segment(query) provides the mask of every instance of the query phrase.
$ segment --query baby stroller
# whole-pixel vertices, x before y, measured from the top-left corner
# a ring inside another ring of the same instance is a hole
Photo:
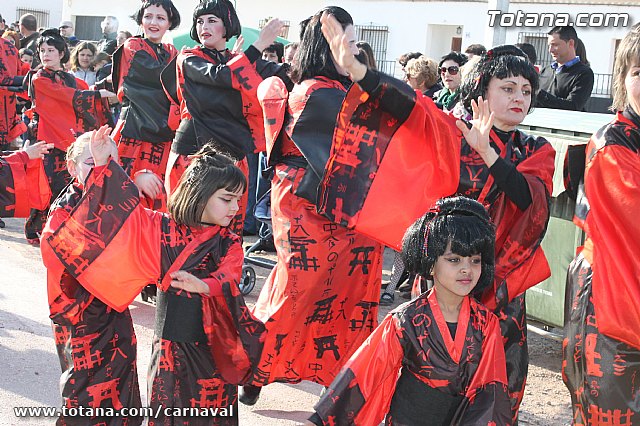
[[[258,240],[246,250],[241,280],[239,286],[240,290],[243,295],[249,294],[255,286],[256,280],[256,273],[253,266],[257,266],[268,269],[272,269],[276,263],[275,261],[254,255],[255,252],[270,244],[272,240],[271,211],[271,198],[270,200],[271,188],[256,202],[254,210],[254,215],[257,221],[265,225],[260,228]]]

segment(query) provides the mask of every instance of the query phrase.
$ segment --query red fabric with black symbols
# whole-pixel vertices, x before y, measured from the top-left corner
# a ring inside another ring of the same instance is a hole
[[[26,126],[19,115],[16,112],[16,94],[7,90],[3,90],[2,86],[8,86],[12,85],[13,77],[23,75],[22,66],[18,51],[15,46],[5,39],[0,39],[0,104],[2,107],[0,110],[0,150],[8,148],[8,144],[26,131]]]
[[[44,209],[48,206],[51,196],[51,192],[43,166],[42,160],[29,160],[27,152],[22,151],[0,158],[0,217],[28,217],[31,209]]]
[[[405,369],[423,383],[447,395],[463,397],[451,424],[470,425],[509,424],[511,413],[506,386],[506,376],[504,356],[497,317],[469,296],[463,300],[454,340],[451,335],[436,300],[435,291],[430,291],[391,312],[351,358],[314,408],[325,425],[377,425],[386,418],[387,424],[396,424],[389,412],[398,383],[400,368]]]

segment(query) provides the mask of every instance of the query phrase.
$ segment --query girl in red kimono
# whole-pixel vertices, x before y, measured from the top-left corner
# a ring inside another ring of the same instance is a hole
[[[286,114],[286,122],[278,139],[270,136],[269,163],[275,166],[271,197],[273,230],[278,260],[264,286],[253,312],[268,327],[267,340],[253,385],[264,385],[276,381],[294,383],[307,380],[327,386],[331,383],[342,366],[377,325],[378,302],[381,277],[382,246],[370,238],[344,228],[316,213],[314,206],[317,186],[329,155],[335,119],[347,89],[351,83],[342,70],[333,63],[329,48],[320,31],[321,10],[313,16],[303,35],[291,76],[297,83],[288,97],[283,81],[272,78],[270,91],[281,98],[273,98],[276,109],[269,107],[265,123],[281,123]],[[328,7],[353,40],[352,54],[358,54],[352,17],[340,7]],[[244,386],[241,402],[252,404],[258,399],[259,386]]]
[[[327,15],[325,29],[335,58],[358,83],[352,87],[342,107],[335,133],[332,157],[327,166],[319,197],[319,210],[340,223],[372,236],[393,247],[398,247],[402,232],[399,227],[411,224],[434,199],[457,193],[475,199],[485,205],[496,227],[496,269],[494,283],[482,294],[482,302],[498,316],[505,345],[507,371],[514,423],[523,394],[528,364],[524,291],[550,276],[548,264],[540,246],[548,221],[555,151],[545,139],[528,135],[516,129],[533,105],[539,76],[522,51],[513,46],[500,46],[490,50],[469,74],[463,85],[461,98],[465,108],[473,111],[472,126],[438,109],[431,100],[412,90],[404,83],[383,74],[369,71],[352,57],[340,26]],[[400,206],[392,222],[382,205]]]
[[[97,133],[92,143],[94,170],[89,178],[83,195],[68,218],[46,241],[48,248],[61,263],[72,278],[111,309],[122,313],[147,282],[157,282],[160,289],[157,302],[155,335],[148,377],[149,405],[154,413],[149,425],[181,424],[188,425],[237,425],[237,384],[248,379],[260,353],[264,331],[263,325],[254,319],[245,305],[238,287],[243,257],[240,239],[227,228],[238,209],[238,202],[246,185],[243,174],[230,159],[205,147],[196,157],[183,176],[168,205],[169,214],[142,208],[137,187],[115,161],[109,161],[109,139]],[[121,355],[100,351],[103,357]],[[118,264],[118,275],[112,273],[114,264]]]
[[[587,159],[584,180],[579,187],[579,194],[574,221],[587,233],[584,248],[569,267],[567,282],[567,307],[563,356],[563,379],[571,394],[574,425],[640,425],[640,395],[638,391],[638,373],[640,366],[640,264],[636,255],[640,252],[640,227],[637,223],[637,215],[640,210],[640,25],[635,25],[622,41],[617,51],[614,72],[614,96],[613,107],[618,111],[615,119],[592,136],[586,148]]]
[[[33,145],[28,145],[22,150],[15,152],[2,152],[0,159],[0,217],[28,217],[31,208],[43,209],[47,207],[51,197],[48,184],[41,161],[54,145],[43,142],[39,142]],[[0,221],[0,228],[4,227],[4,222]]]
[[[169,154],[170,143],[174,136],[174,131],[168,126],[171,105],[164,92],[159,75],[178,53],[173,45],[162,43],[162,39],[167,30],[172,30],[180,24],[180,15],[171,0],[144,0],[133,18],[143,28],[144,36],[130,38],[113,54],[112,81],[122,108],[114,133],[114,140],[118,143],[120,159],[124,169],[132,178],[146,199],[145,203],[149,208],[166,209],[166,197],[163,192],[164,175]]]
[[[16,112],[16,94],[12,91],[8,90],[9,87],[14,86],[15,77],[22,75],[22,65],[17,48],[13,44],[4,38],[0,38],[0,87],[0,118],[0,151],[8,150],[11,143],[18,137],[26,131],[26,127],[21,118]]]
[[[429,280],[432,286],[430,290],[392,311],[351,358],[315,407],[316,413],[309,419],[315,425],[377,425],[385,418],[387,425],[450,425],[505,425],[511,423],[511,411],[506,383],[505,358],[497,316],[475,299],[493,281],[495,232],[485,208],[475,201],[464,197],[441,199],[433,208],[410,227],[404,236],[403,257],[410,273],[417,274],[420,280]]]
[[[241,27],[235,9],[229,0],[210,0],[201,2],[194,11],[191,38],[203,46],[185,49],[178,55],[175,68],[176,78],[167,78],[168,93],[175,93],[176,101],[180,107],[180,122],[171,150],[165,183],[168,194],[172,191],[189,163],[189,157],[208,141],[218,150],[226,153],[237,161],[236,165],[244,171],[247,178],[249,171],[245,155],[265,150],[263,115],[256,94],[259,83],[265,78],[275,74],[288,81],[287,67],[261,59],[262,50],[274,41],[282,26],[280,21],[272,20],[263,28],[256,42],[240,54],[231,53],[224,45],[232,36],[240,36]],[[241,236],[247,200],[243,198],[238,217],[233,224],[233,231]],[[167,69],[164,78],[172,69]]]
[[[49,305],[57,351],[62,370],[61,389],[64,406],[71,409],[81,407],[86,410],[98,408],[114,410],[85,417],[72,417],[61,414],[56,425],[141,425],[143,416],[130,416],[121,408],[138,409],[142,407],[139,389],[136,362],[136,338],[128,306],[116,310],[72,274],[69,262],[73,255],[70,249],[74,242],[68,239],[61,241],[66,250],[60,245],[52,247],[45,241],[59,241],[56,236],[70,219],[74,208],[80,203],[87,178],[93,166],[93,159],[90,151],[91,133],[84,133],[67,150],[67,167],[74,180],[52,205],[46,226],[43,231],[42,257],[47,270],[47,281]],[[98,135],[107,136],[110,129],[105,126],[98,131]],[[112,141],[112,154],[118,154]]]
[[[69,60],[68,46],[55,28],[43,32],[37,43],[38,52],[43,68],[27,77],[29,96],[33,104],[32,110],[33,116],[29,127],[34,139],[54,144],[54,148],[44,157],[44,168],[49,180],[52,198],[55,199],[71,180],[65,164],[65,154],[68,147],[75,139],[76,135],[99,127],[108,122],[108,109],[103,103],[102,98],[113,94],[105,90],[88,90],[86,83],[65,72],[62,65]],[[35,244],[39,243],[39,235],[46,220],[47,209],[33,209],[25,225],[25,231],[28,242]]]

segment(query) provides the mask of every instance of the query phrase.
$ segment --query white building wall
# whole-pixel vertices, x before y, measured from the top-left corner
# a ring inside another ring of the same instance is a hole
[[[0,13],[7,23],[8,24],[18,20],[20,16],[16,16],[16,12],[18,8],[23,8],[49,11],[49,26],[57,27],[61,21],[63,5],[63,0],[0,0]],[[42,23],[38,23],[39,27]]]
[[[337,3],[351,13],[357,25],[383,25],[389,27],[387,51],[387,60],[394,60],[403,53],[410,51],[421,51],[435,60],[450,51],[451,36],[456,36],[456,28],[461,26],[462,49],[473,43],[483,43],[488,36],[488,24],[487,3],[427,2],[399,1],[373,1],[351,0],[337,2],[320,0],[308,0],[301,2],[286,0],[236,0],[236,6],[241,22],[244,26],[256,27],[261,19],[275,16],[291,22],[288,39],[297,41],[299,29],[297,23],[326,5]],[[134,34],[138,33],[137,25],[128,17],[140,2],[132,0],[109,0],[101,2],[82,0],[63,0],[62,16],[66,19],[71,19],[76,15],[103,16],[109,14],[118,17],[121,29],[129,30]],[[629,28],[577,28],[578,34],[586,45],[589,58],[595,73],[610,73],[613,65],[613,47],[616,39],[622,38]],[[519,9],[526,13],[568,13],[572,15],[583,12],[630,13],[629,26],[640,21],[640,7],[628,7],[512,3],[509,11],[514,13]],[[187,32],[191,25],[191,16],[196,0],[173,0],[182,16],[182,24],[173,34]],[[550,28],[511,27],[506,32],[506,43],[517,43],[519,32],[547,32]],[[31,2],[47,4],[46,0],[19,0],[23,3]]]

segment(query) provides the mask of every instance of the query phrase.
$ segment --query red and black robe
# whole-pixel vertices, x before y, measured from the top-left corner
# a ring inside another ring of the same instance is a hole
[[[235,55],[228,50],[218,51],[200,46],[184,50],[177,56],[175,67],[168,65],[162,76],[167,94],[179,105],[180,117],[165,178],[167,192],[172,192],[189,163],[188,156],[194,154],[209,141],[218,150],[231,156],[248,179],[249,173],[246,155],[265,151],[265,137],[262,110],[257,97],[258,85],[267,77],[277,75],[288,81],[286,74],[288,67],[260,59],[260,52],[252,45],[243,53]],[[231,226],[235,233],[241,235],[247,203],[248,192],[243,195],[238,213]]]
[[[563,344],[563,379],[572,395],[573,421],[576,425],[625,425],[640,424],[638,377],[640,365],[640,263],[637,258],[640,248],[640,228],[635,221],[640,208],[640,116],[629,106],[624,112],[619,112],[614,120],[594,134],[587,145],[584,181],[580,187],[574,222],[585,230],[587,237],[583,250],[569,267],[565,338]]]
[[[113,55],[112,76],[113,86],[123,107],[113,133],[113,138],[118,144],[120,162],[132,178],[141,170],[151,171],[163,181],[169,155],[170,143],[174,137],[174,130],[169,127],[169,120],[176,112],[176,107],[171,104],[164,91],[160,77],[162,70],[178,55],[174,45],[153,42],[140,36],[127,39]],[[156,200],[145,200],[145,206],[163,210],[166,206],[166,195]]]
[[[523,211],[507,196],[477,152],[468,145],[455,125],[456,119],[438,109],[431,99],[411,90],[405,83],[387,76],[368,72],[364,80],[351,88],[342,106],[334,136],[333,149],[320,188],[318,199],[318,210],[336,222],[370,236],[398,250],[405,230],[439,198],[456,194],[476,199],[486,206],[496,227],[496,269],[494,285],[483,294],[483,303],[495,312],[500,320],[504,339],[510,392],[515,422],[523,392],[528,363],[524,298],[524,290],[548,278],[550,271],[540,246],[549,218],[549,207],[555,152],[547,140],[530,136],[518,131],[507,134],[504,142],[492,129],[490,142],[502,159],[520,175],[531,196],[531,203]],[[392,221],[387,209],[380,206],[395,206]],[[360,86],[369,87],[365,92]]]
[[[30,160],[27,153],[23,151],[2,153],[0,160],[0,217],[28,217],[32,209],[44,210],[48,207],[51,196],[47,178],[45,174],[41,160]]]
[[[267,150],[275,170],[272,186],[271,200],[273,231],[278,260],[262,290],[253,312],[267,327],[267,339],[254,381],[257,386],[277,381],[296,383],[304,379],[328,386],[351,355],[376,327],[381,276],[382,246],[372,239],[340,226],[316,213],[314,204],[309,200],[316,188],[303,182],[318,182],[317,171],[323,169],[329,154],[335,118],[346,91],[345,83],[323,77],[307,80],[295,86],[289,95],[281,79],[274,77],[262,84],[275,85],[283,90],[268,88],[267,93],[275,91],[282,96],[279,100],[269,99],[277,104],[278,108],[265,104],[265,122],[270,126],[277,121],[273,113],[283,118],[286,110],[287,121],[282,129],[282,143],[276,148],[270,143]]]
[[[95,169],[82,199],[61,226],[45,240],[51,251],[73,278],[111,309],[122,313],[147,283],[156,282],[160,288],[156,320],[156,329],[148,382],[150,406],[162,414],[150,424],[163,424],[171,419],[185,421],[188,425],[211,424],[237,425],[237,385],[249,379],[260,356],[264,331],[263,325],[252,317],[242,298],[238,285],[243,257],[239,237],[224,228],[216,226],[194,229],[178,224],[165,214],[142,208],[136,186],[113,160],[108,166]],[[210,284],[210,296],[170,289],[170,273],[183,269]],[[165,419],[163,410],[157,410],[159,405],[170,408],[217,409],[235,413],[234,417],[180,419],[175,417]],[[113,273],[113,265],[118,265],[117,274]]]
[[[16,95],[14,91],[7,90],[9,86],[14,86],[15,77],[22,75],[22,64],[18,50],[12,43],[5,39],[0,38],[0,151],[9,149],[10,143],[27,130],[26,126],[19,115],[16,112]]]
[[[114,410],[141,408],[136,362],[137,352],[136,338],[131,317],[128,308],[119,311],[107,305],[88,290],[72,275],[58,255],[47,243],[41,246],[43,261],[47,269],[47,281],[50,311],[56,347],[63,373],[60,380],[63,403],[67,408],[110,408]],[[83,196],[82,188],[72,183],[52,205],[46,226],[43,231],[43,240],[54,240],[53,234],[64,225]],[[144,418],[119,415],[111,416],[77,417],[60,416],[57,425],[140,425]]]
[[[30,112],[32,119],[30,129],[36,140],[54,144],[54,148],[44,157],[44,168],[48,179],[53,201],[70,182],[71,178],[66,167],[66,150],[75,140],[77,135],[99,128],[110,120],[108,107],[101,98],[99,91],[89,90],[85,82],[64,71],[54,71],[44,68],[28,75],[28,90],[33,106]],[[35,238],[41,231],[46,219],[46,209],[40,210],[33,209],[24,229],[28,238]]]
[[[463,299],[454,335],[439,308],[434,289],[392,311],[354,354],[317,404],[314,421],[326,425],[377,425],[385,419],[388,425],[446,424],[473,425],[506,425],[511,423],[511,410],[506,382],[505,357],[497,318],[485,307],[469,296]]]

